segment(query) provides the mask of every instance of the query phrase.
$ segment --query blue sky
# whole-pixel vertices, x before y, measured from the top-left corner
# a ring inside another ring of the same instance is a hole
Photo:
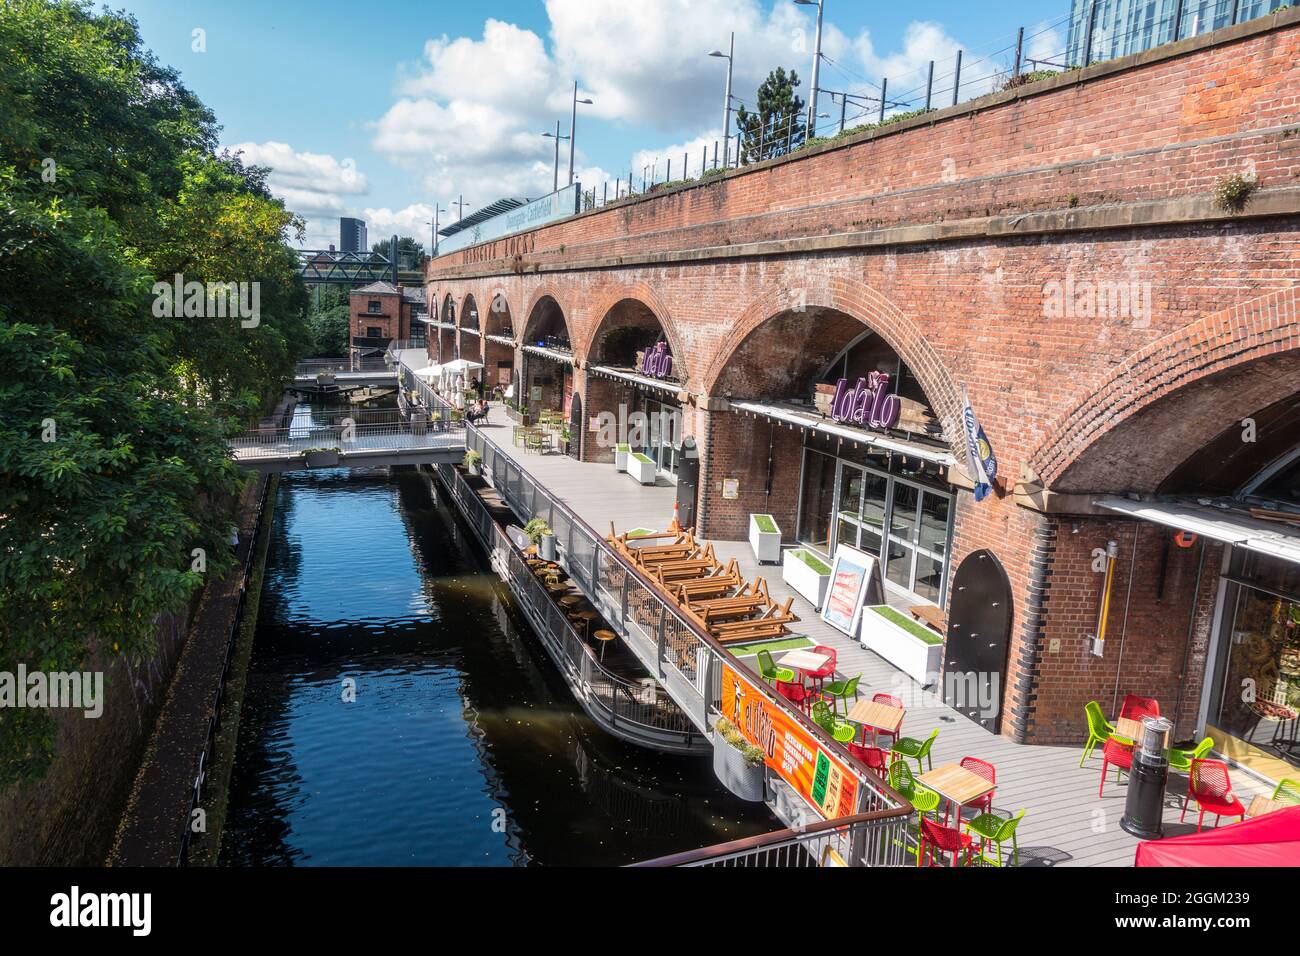
[[[336,241],[339,215],[359,215],[369,222],[372,241],[396,231],[427,241],[435,200],[445,211],[463,193],[468,211],[503,196],[540,196],[552,187],[554,142],[539,135],[560,120],[566,134],[573,81],[594,106],[579,106],[577,168],[583,185],[599,187],[633,168],[638,187],[643,167],[673,157],[677,177],[684,151],[697,166],[702,148],[720,138],[725,62],[705,55],[736,31],[736,96],[751,100],[757,83],[776,65],[796,69],[808,98],[815,8],[783,0],[491,0],[481,3],[302,0],[114,0],[138,19],[146,44],[214,110],[223,128],[222,143],[242,148],[248,159],[273,168],[271,187],[309,222],[309,248]],[[954,52],[964,49],[962,98],[986,88],[1009,65],[1017,27],[1026,26],[1030,54],[1048,58],[1064,49],[1069,0],[973,3],[935,0],[916,13],[903,4],[826,0],[821,88],[871,94],[883,74],[891,92],[919,105],[930,58],[950,99]],[[837,125],[840,108],[823,94],[818,109]],[[561,150],[561,186],[567,178],[567,153]]]

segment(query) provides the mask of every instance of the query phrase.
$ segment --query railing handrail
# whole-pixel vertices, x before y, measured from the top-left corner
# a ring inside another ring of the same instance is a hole
[[[816,837],[821,834],[892,822],[911,813],[911,805],[870,811],[840,818],[818,821],[798,828],[786,828],[714,845],[629,864],[630,867],[670,867],[685,866],[714,859],[773,848],[785,844],[797,844]]]

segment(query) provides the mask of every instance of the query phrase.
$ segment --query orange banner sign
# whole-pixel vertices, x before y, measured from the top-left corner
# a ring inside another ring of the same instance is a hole
[[[736,671],[724,664],[722,674],[721,711],[740,731],[749,742],[763,750],[767,765],[809,802],[828,820],[856,813],[858,779],[842,762],[827,752],[819,742],[792,717]]]

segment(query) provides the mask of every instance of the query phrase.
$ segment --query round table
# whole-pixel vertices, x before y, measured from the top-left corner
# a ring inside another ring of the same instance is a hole
[[[575,616],[582,622],[584,633],[590,631],[591,622],[598,619],[600,616],[598,612],[592,609],[585,609],[578,612]]]
[[[616,639],[617,635],[613,631],[606,629],[599,629],[594,632],[592,636],[601,642],[600,649],[600,658],[603,662],[603,657],[607,643]]]
[[[584,599],[580,595],[574,594],[569,594],[559,599],[559,604],[566,608],[573,608],[582,603]]]

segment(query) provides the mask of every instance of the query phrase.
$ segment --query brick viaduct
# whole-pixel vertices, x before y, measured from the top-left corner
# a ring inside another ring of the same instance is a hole
[[[786,397],[798,391],[858,330],[871,329],[894,348],[922,385],[958,461],[965,461],[958,419],[963,384],[1000,459],[998,493],[977,504],[967,491],[958,498],[952,565],[975,548],[994,551],[1011,577],[1015,606],[1002,731],[1024,741],[1076,741],[1084,701],[1131,682],[1195,712],[1209,616],[1201,613],[1187,663],[1188,611],[1213,601],[1209,582],[1195,595],[1191,552],[1175,553],[1154,596],[1155,529],[1101,514],[1090,502],[1097,492],[1152,493],[1177,466],[1240,420],[1300,390],[1296,283],[1300,273],[1300,9],[1002,92],[708,180],[615,203],[513,238],[447,254],[428,267],[429,302],[443,316],[482,315],[485,333],[509,332],[515,347],[560,316],[575,356],[574,388],[590,417],[610,402],[610,381],[584,372],[612,327],[654,317],[669,342],[683,386],[684,428],[702,448],[699,528],[707,537],[742,538],[748,511],[772,510],[793,526],[800,434],[728,411],[726,397]],[[1125,660],[1092,657],[1085,646],[1098,601],[1089,555],[1112,538],[1125,542],[1118,573],[1132,590],[1124,625],[1133,638]],[[1149,309],[1044,308],[1054,289],[1083,288],[1150,288]],[[1236,173],[1258,181],[1243,209],[1223,208],[1215,186]],[[512,350],[503,342],[460,335],[460,353],[475,357]],[[769,508],[759,508],[771,437],[780,463]],[[717,483],[722,474],[741,476],[741,499],[724,501]],[[970,488],[961,468],[952,468],[949,481]],[[588,434],[583,456],[600,454]]]

